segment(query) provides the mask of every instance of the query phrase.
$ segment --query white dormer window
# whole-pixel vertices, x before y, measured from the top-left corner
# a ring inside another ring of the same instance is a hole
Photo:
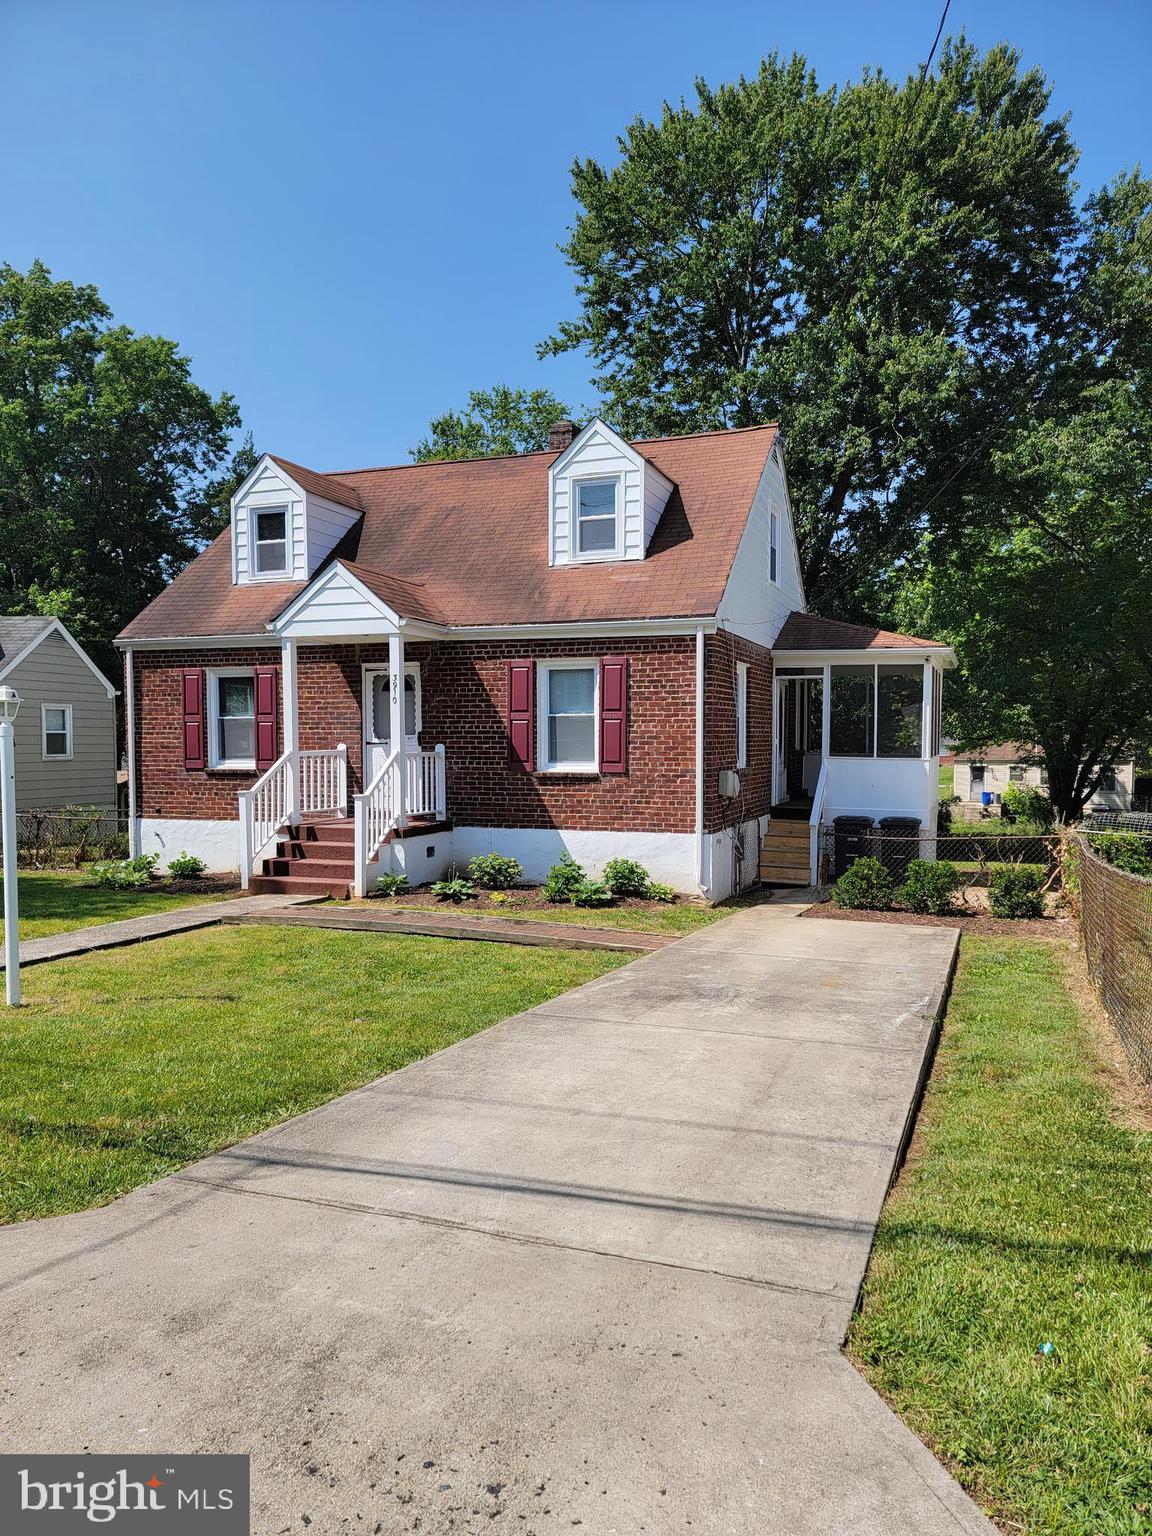
[[[615,557],[620,553],[619,522],[619,476],[574,480],[573,487],[576,516],[576,539],[575,558],[579,560]]]
[[[252,541],[255,554],[255,574],[262,576],[285,575],[288,569],[288,549],[287,534],[288,510],[286,506],[252,510]]]

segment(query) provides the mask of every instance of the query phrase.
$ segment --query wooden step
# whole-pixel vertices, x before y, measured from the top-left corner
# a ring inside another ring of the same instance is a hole
[[[275,858],[288,859],[332,861],[354,862],[354,844],[349,842],[293,839],[277,841]]]
[[[287,877],[352,882],[355,874],[354,861],[350,859],[301,859],[282,857],[264,858],[262,872],[263,876],[283,878]]]
[[[355,825],[352,817],[321,822],[306,822],[301,825],[296,833],[295,840],[300,841],[354,844],[355,835]]]
[[[350,897],[351,879],[315,879],[292,875],[255,875],[250,880],[250,894],[313,895],[326,895],[344,901]]]

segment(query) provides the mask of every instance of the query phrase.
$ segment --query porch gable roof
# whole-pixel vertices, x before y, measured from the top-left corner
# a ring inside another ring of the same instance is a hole
[[[327,640],[335,637],[394,633],[416,622],[422,631],[430,628],[439,631],[444,627],[443,617],[423,591],[423,582],[411,582],[339,558],[325,568],[268,622],[270,631],[282,638]]]

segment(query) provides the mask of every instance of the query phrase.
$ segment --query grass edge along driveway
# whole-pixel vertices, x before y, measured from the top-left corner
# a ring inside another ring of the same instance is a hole
[[[241,893],[234,891],[173,892],[157,885],[123,890],[91,885],[85,872],[57,871],[25,871],[18,876],[19,928],[22,941],[133,917],[150,915],[204,902],[224,900]],[[0,941],[5,925],[0,917]]]
[[[885,1208],[849,1351],[874,1385],[1006,1531],[1059,1536],[1132,1536],[1152,1530],[1152,1275],[1148,1254],[1152,1212],[1152,1135],[1125,1126],[1116,1110],[1094,1030],[1069,989],[1064,948],[1025,939],[966,937],[912,1154]]]
[[[25,979],[25,1006],[0,1018],[0,1222],[88,1209],[308,1109],[628,962],[628,956],[611,953],[320,930],[218,927],[38,966]]]

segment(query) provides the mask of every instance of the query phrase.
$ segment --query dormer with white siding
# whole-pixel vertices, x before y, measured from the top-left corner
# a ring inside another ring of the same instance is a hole
[[[335,477],[322,475],[265,454],[231,499],[233,584],[241,586],[267,582],[307,582],[362,514],[359,492]]]
[[[644,559],[652,535],[674,487],[664,475],[598,417],[577,434],[551,466],[549,473],[550,564],[554,566]]]

